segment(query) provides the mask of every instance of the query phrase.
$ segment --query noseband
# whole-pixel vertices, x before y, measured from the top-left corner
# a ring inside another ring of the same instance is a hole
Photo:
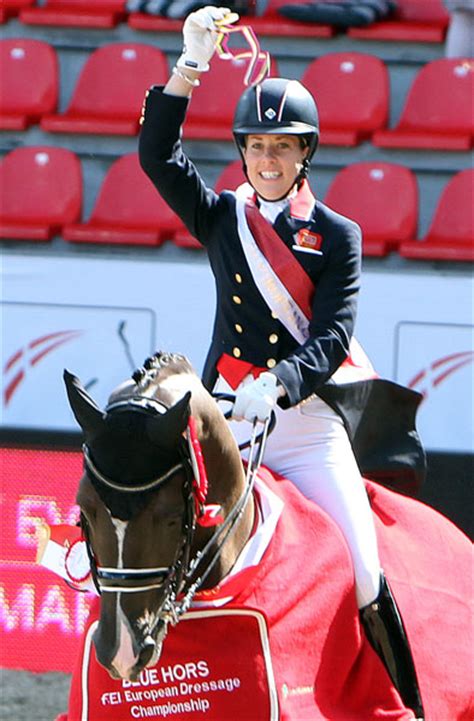
[[[94,580],[98,593],[135,593],[158,589],[163,590],[163,600],[157,614],[156,623],[160,622],[176,624],[191,605],[192,599],[201,587],[220,557],[225,544],[235,530],[253,488],[257,472],[262,460],[269,424],[265,422],[262,433],[257,435],[255,422],[249,446],[249,453],[244,490],[225,519],[217,515],[215,521],[206,521],[203,525],[219,525],[202,549],[191,559],[191,550],[196,526],[209,510],[220,507],[205,506],[207,490],[207,478],[195,478],[205,471],[199,443],[194,429],[194,421],[191,417],[186,438],[179,446],[181,461],[159,476],[140,485],[129,485],[117,483],[102,473],[97,467],[86,444],[83,447],[85,468],[96,484],[105,486],[119,493],[130,494],[152,491],[161,487],[181,470],[184,474],[183,493],[185,507],[182,519],[182,538],[177,550],[174,563],[168,567],[132,568],[104,567],[97,564],[90,542],[90,535],[86,517],[81,513],[81,524]],[[140,397],[114,403],[107,407],[106,412],[130,410],[136,408],[149,413],[163,413],[169,410],[166,405],[154,399]],[[220,397],[223,401],[229,397]]]

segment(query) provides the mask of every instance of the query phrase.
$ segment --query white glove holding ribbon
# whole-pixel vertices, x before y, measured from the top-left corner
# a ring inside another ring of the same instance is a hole
[[[263,372],[257,379],[247,384],[241,385],[237,391],[235,401],[232,412],[232,418],[236,420],[245,420],[253,422],[255,418],[260,422],[264,422],[270,415],[276,404],[279,397],[285,394],[284,388],[277,385],[278,381],[277,377],[273,374],[269,372]]]
[[[219,23],[225,22],[225,24],[236,22],[239,18],[238,14],[234,13],[228,8],[222,7],[206,6],[190,14],[186,19],[183,26],[183,51],[177,62],[177,68],[186,68],[200,72],[209,71],[209,62],[214,54],[219,33]]]

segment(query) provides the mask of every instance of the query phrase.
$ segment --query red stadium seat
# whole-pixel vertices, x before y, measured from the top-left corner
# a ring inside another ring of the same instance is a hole
[[[416,179],[412,171],[401,165],[383,162],[361,162],[350,165],[338,172],[328,190],[324,202],[334,210],[352,219],[360,225],[363,233],[363,242],[362,251],[365,256],[385,256],[392,250],[396,250],[400,243],[416,236],[418,215],[418,189]]]
[[[242,160],[238,158],[238,160],[233,161],[227,165],[217,179],[215,186],[215,192],[220,193],[224,190],[234,190],[239,186],[247,181],[247,180],[243,171]]]
[[[434,42],[439,43],[443,42],[449,20],[449,15],[442,0],[397,0],[397,8],[393,17],[373,24],[367,27],[351,28],[348,32],[349,36],[362,39],[373,40],[396,41]]]
[[[153,84],[165,82],[168,76],[168,63],[165,55],[160,49],[145,44],[131,43],[112,43],[96,49],[88,56],[77,83],[69,106],[64,114],[48,115],[41,120],[42,129],[51,132],[58,132],[121,135],[134,135],[138,132],[140,112],[146,88]]]
[[[436,150],[468,150],[472,146],[474,134],[474,117],[473,108],[474,86],[474,62],[470,60],[441,58],[430,62],[421,68],[414,80],[409,92],[397,126],[393,129],[377,131],[371,140],[376,146],[396,148],[410,148]]]
[[[249,62],[245,60],[241,61],[223,60],[216,56],[212,61],[210,70],[203,84],[193,92],[193,98],[188,110],[183,130],[185,139],[232,140],[232,125],[235,108],[244,88],[243,81]],[[279,76],[276,61],[272,59],[270,75],[274,77]],[[232,52],[239,53],[239,49]]]
[[[425,237],[420,240],[413,240],[402,243],[399,248],[399,252],[404,258],[434,260],[474,261],[474,217],[473,208],[474,186],[474,170],[468,169],[455,174],[446,185],[438,202],[431,225]]]
[[[240,159],[232,162],[227,165],[217,179],[214,190],[218,193],[225,189],[234,190],[246,180],[245,176],[242,169],[242,162]],[[196,249],[203,249],[203,247],[189,232],[183,224],[175,235],[173,239],[174,244],[181,247]]]
[[[301,81],[315,97],[320,115],[321,144],[353,146],[368,138],[377,130],[385,127],[388,120],[390,86],[388,70],[383,62],[376,56],[353,52],[343,52],[324,55],[312,61],[303,74]]]
[[[56,111],[59,85],[57,56],[54,48],[44,41],[28,39],[6,39],[0,41],[0,62],[2,77],[0,84],[0,130],[24,130],[32,124],[39,122],[42,115]]]
[[[173,235],[179,226],[180,221],[159,195],[139,165],[137,153],[131,153],[121,157],[112,164],[104,179],[89,221],[85,223],[69,225],[63,229],[64,240],[83,243],[119,244],[157,246]]]
[[[0,162],[0,237],[10,239],[47,241],[60,232],[63,225],[77,221],[80,217],[82,204],[82,170],[79,158],[71,151],[63,148],[42,146],[29,146],[11,150]]]
[[[181,33],[184,19],[173,19],[161,16],[157,16],[139,12],[133,12],[129,14],[127,21],[129,26],[136,30],[140,30],[154,32],[162,32]]]
[[[172,239],[174,245],[178,246],[183,248],[197,250],[204,250],[203,246],[193,237],[182,223]]]
[[[29,7],[21,11],[20,19],[24,24],[80,27],[93,28],[113,28],[120,21],[126,17],[125,8],[125,0],[76,0],[47,0],[43,5],[36,7]]]
[[[259,36],[266,35],[288,37],[331,37],[336,33],[332,26],[299,22],[286,18],[278,12],[278,8],[284,5],[297,4],[302,0],[269,0],[261,16],[241,16],[241,25],[250,25]],[[136,12],[129,15],[128,24],[135,29],[164,32],[181,32],[184,19],[173,19]]]
[[[17,16],[22,9],[29,7],[36,3],[36,0],[1,0],[0,15],[0,23],[3,23],[7,21],[11,18]]]

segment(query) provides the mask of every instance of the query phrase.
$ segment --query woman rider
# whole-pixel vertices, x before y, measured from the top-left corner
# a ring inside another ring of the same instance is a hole
[[[225,191],[219,195],[207,187],[182,148],[180,137],[189,99],[215,52],[218,23],[229,16],[229,9],[209,6],[190,14],[183,25],[184,49],[165,87],[151,87],[145,99],[140,140],[140,162],[159,192],[207,250],[216,282],[217,305],[213,336],[204,371],[204,381],[209,388],[237,393],[232,415],[235,420],[264,421],[274,410],[278,422],[267,442],[265,460],[269,466],[292,481],[333,518],[343,532],[352,555],[360,617],[370,641],[384,663],[406,706],[422,719],[423,710],[413,661],[401,618],[380,566],[372,512],[347,430],[351,428],[353,440],[368,399],[380,394],[372,367],[352,339],[360,277],[361,228],[315,199],[305,176],[319,140],[318,114],[313,97],[299,82],[278,78],[267,79],[243,92],[234,117],[234,134],[248,181],[234,193]],[[409,428],[411,458],[422,453],[413,428]],[[237,440],[249,435],[244,423],[234,424]],[[375,424],[384,426],[379,414]],[[351,416],[351,404],[358,410]]]

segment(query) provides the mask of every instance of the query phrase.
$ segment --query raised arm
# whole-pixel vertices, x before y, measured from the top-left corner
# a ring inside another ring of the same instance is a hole
[[[208,6],[190,14],[183,25],[183,50],[165,87],[153,86],[146,94],[141,121],[142,125],[139,142],[139,155],[141,166],[164,199],[183,221],[191,233],[206,245],[209,224],[212,220],[213,212],[218,203],[218,197],[211,188],[207,187],[194,165],[184,152],[181,143],[182,127],[193,90],[200,84],[209,68],[209,63],[215,51],[218,34],[218,22],[233,22],[239,18],[227,8]]]
[[[183,49],[170,78],[164,89],[163,93],[180,97],[190,97],[194,88],[199,86],[201,73],[209,71],[209,63],[215,52],[218,35],[218,25],[224,21],[231,22],[238,20],[238,15],[231,12],[230,8],[222,7],[207,6],[190,14],[186,19],[183,26]]]

